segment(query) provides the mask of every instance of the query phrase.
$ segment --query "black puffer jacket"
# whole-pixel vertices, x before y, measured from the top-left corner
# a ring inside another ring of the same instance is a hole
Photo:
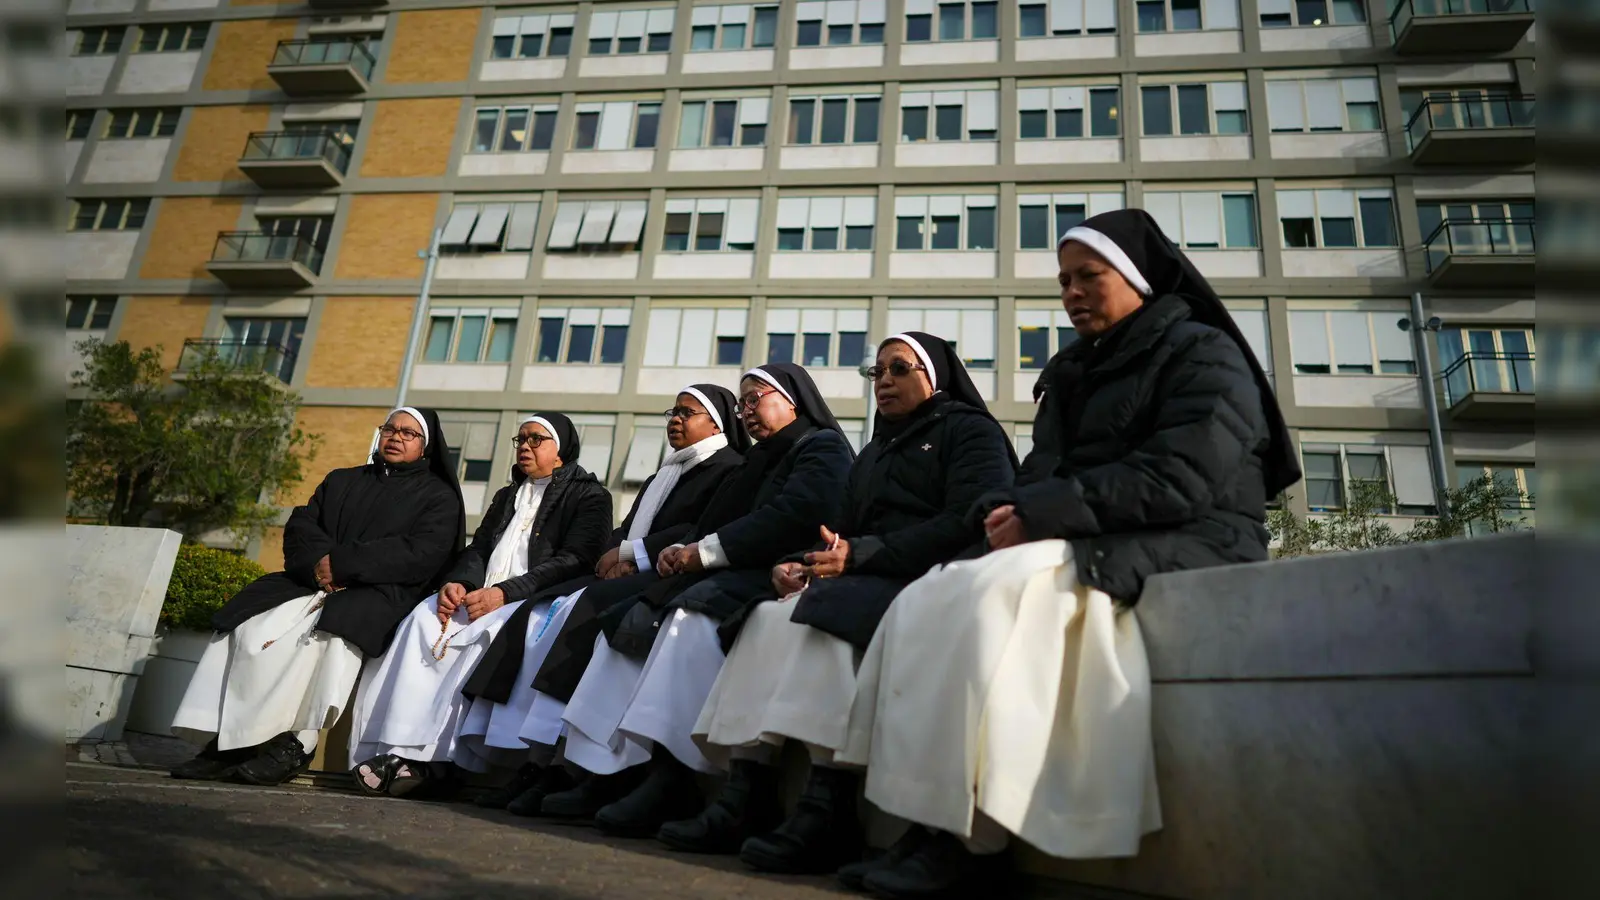
[[[1072,542],[1081,581],[1129,604],[1136,601],[1148,577],[1158,573],[1267,559],[1263,462],[1271,434],[1255,379],[1238,343],[1221,330],[1191,320],[1190,305],[1171,294],[1153,302],[1093,346],[1084,340],[1052,358],[1040,378],[1041,404],[1035,420],[1034,445],[1013,490],[987,497],[973,511],[977,516],[1004,502],[1013,502],[1032,540],[1063,538]]]

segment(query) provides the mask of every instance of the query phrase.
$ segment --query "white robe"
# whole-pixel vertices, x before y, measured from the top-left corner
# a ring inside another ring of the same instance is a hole
[[[1161,827],[1151,740],[1149,670],[1136,616],[1116,610],[1109,595],[1078,583],[1071,546],[1062,540],[1031,543],[934,569],[896,596],[862,660],[846,746],[837,760],[867,766],[865,797],[890,814],[969,838],[976,810],[1049,855],[1066,858],[1130,856],[1137,853],[1141,835]]]
[[[553,746],[562,734],[564,703],[533,689],[531,685],[582,590],[534,610],[525,635],[524,655],[512,692],[505,704],[477,697],[471,702],[458,733],[458,745],[481,757],[499,760],[523,759],[534,745]]]
[[[316,746],[317,732],[337,722],[361,671],[363,653],[346,639],[316,629],[325,594],[318,592],[282,604],[250,618],[230,632],[215,635],[201,657],[172,723],[173,734],[200,744],[215,736],[219,750],[257,746],[284,732],[295,732],[308,752]]]

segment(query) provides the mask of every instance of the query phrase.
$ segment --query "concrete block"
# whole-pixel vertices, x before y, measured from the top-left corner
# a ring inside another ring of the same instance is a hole
[[[199,661],[212,636],[211,632],[167,631],[155,638],[133,694],[125,727],[129,731],[166,736],[171,734],[171,724]]]

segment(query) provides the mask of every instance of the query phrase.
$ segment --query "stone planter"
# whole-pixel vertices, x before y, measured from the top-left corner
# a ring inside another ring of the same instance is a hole
[[[162,628],[153,641],[133,698],[126,726],[127,730],[156,735],[171,735],[170,726],[199,661],[211,638],[213,633],[184,630],[170,630]]]

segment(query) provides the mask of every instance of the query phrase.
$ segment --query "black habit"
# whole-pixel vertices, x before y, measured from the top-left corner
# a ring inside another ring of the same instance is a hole
[[[329,558],[334,583],[343,589],[327,595],[316,629],[347,639],[370,658],[384,654],[399,622],[437,585],[465,536],[465,517],[461,494],[438,417],[432,410],[421,410],[429,439],[422,458],[410,463],[389,466],[376,452],[368,465],[332,470],[319,485],[306,505],[295,508],[285,526],[283,540],[284,571],[268,574],[246,586],[212,617],[215,630],[228,633],[253,616],[319,590],[313,571],[324,555]]]

